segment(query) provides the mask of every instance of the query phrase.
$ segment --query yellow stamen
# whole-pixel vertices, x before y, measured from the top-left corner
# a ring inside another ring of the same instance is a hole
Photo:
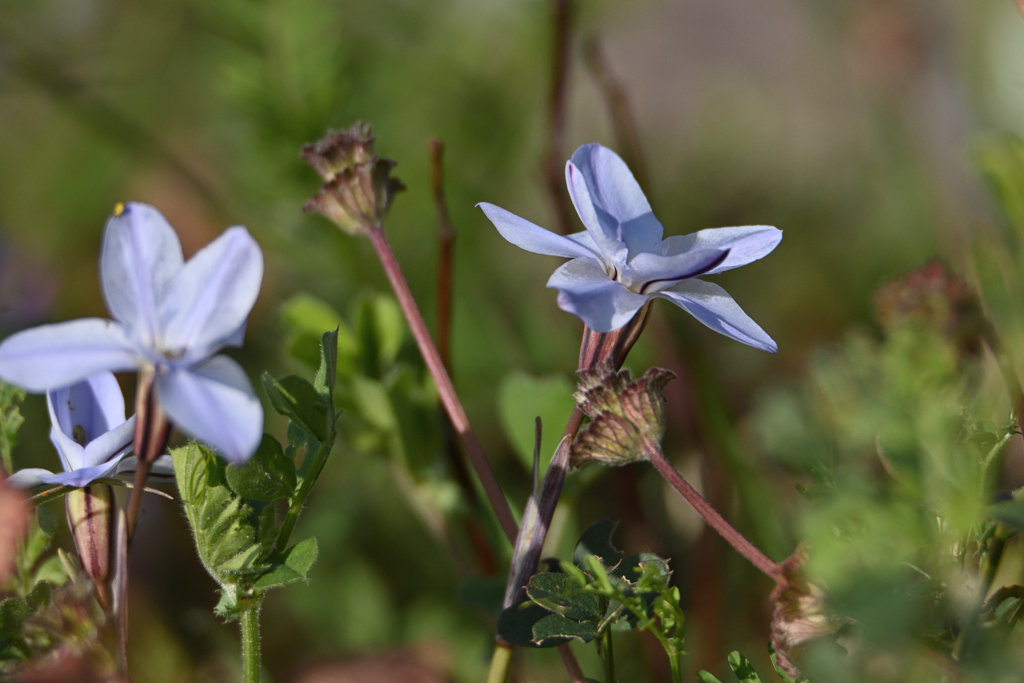
[[[121,216],[125,210],[125,205],[121,202],[116,203],[113,212],[113,216],[117,217]]]

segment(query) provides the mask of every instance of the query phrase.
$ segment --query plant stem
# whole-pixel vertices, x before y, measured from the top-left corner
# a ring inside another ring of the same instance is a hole
[[[260,683],[260,644],[259,621],[260,600],[250,605],[242,612],[241,619],[242,652],[243,664],[243,683]]]
[[[649,439],[645,438],[642,445],[643,451],[649,460],[669,482],[705,520],[713,528],[735,549],[752,563],[758,569],[774,580],[780,572],[779,565],[763,553],[737,530],[675,470],[662,453],[660,448]]]
[[[504,683],[507,679],[510,669],[513,655],[513,647],[509,645],[499,643],[496,647],[491,662],[486,683]]]
[[[601,651],[605,677],[605,683],[616,683],[615,675],[614,656],[612,638],[612,630],[609,625],[601,636]],[[602,607],[607,609],[606,600],[602,600]]]
[[[282,523],[275,546],[275,551],[282,552],[287,548],[288,541],[307,498],[314,484],[325,464],[333,443],[333,434],[331,444],[322,443],[314,456],[314,460],[303,478],[299,488],[290,500],[288,510]]]
[[[671,671],[672,683],[682,683],[683,679],[682,675],[681,656],[677,653],[670,653],[668,658]]]
[[[467,453],[506,536],[514,543],[518,529],[510,507],[465,413],[412,294],[380,224],[369,230],[369,236],[412,332],[427,367],[437,386],[442,403],[456,431],[464,443]]]

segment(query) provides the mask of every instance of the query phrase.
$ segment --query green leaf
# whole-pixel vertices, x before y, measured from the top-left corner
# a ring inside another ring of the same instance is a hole
[[[615,567],[613,574],[632,583],[637,583],[645,573],[644,569],[648,567],[647,572],[653,571],[655,576],[659,578],[662,585],[667,584],[671,573],[665,560],[653,553],[638,553],[625,558]]]
[[[379,295],[359,302],[355,316],[355,329],[359,343],[363,373],[368,376],[380,379],[397,358],[406,337],[406,324],[400,307],[394,297]]]
[[[284,553],[279,562],[275,561],[273,568],[258,577],[253,584],[254,590],[263,591],[306,579],[308,572],[318,557],[318,544],[316,538],[310,537],[292,546]]]
[[[46,580],[37,582],[25,599],[30,612],[34,612],[38,609],[49,605],[52,597],[53,585]]]
[[[17,433],[24,421],[23,417],[20,413],[19,405],[25,397],[25,391],[0,381],[0,458],[6,471],[10,473],[14,471],[12,451],[17,442]]]
[[[976,161],[990,189],[997,199],[1009,222],[1017,231],[1019,235],[1024,235],[1024,140],[1014,134],[1006,134],[982,143],[977,147],[975,155]]]
[[[547,609],[574,620],[598,621],[603,616],[599,597],[580,588],[574,580],[565,574],[557,573],[541,573],[531,577],[526,593],[533,601]]]
[[[697,673],[697,677],[698,683],[722,683],[719,679],[707,671],[703,670]]]
[[[322,443],[326,442],[333,428],[328,419],[333,412],[333,407],[330,411],[324,400],[314,387],[306,380],[294,375],[290,375],[278,380],[274,379],[266,372],[263,377],[264,387],[275,409],[280,414],[288,417]]]
[[[573,395],[574,386],[563,376],[535,377],[520,371],[513,371],[504,377],[499,387],[498,406],[502,427],[516,454],[527,471],[532,471],[535,436],[535,418],[539,416],[543,425],[539,476],[543,477],[562,435],[561,428],[565,425],[575,406]]]
[[[741,683],[761,683],[761,680],[749,661],[741,654],[737,651],[733,651],[728,658],[728,663],[733,672]]]
[[[0,604],[0,635],[5,636],[12,636],[17,635],[21,631],[23,623],[30,613],[30,608],[26,600],[20,597],[15,596],[4,599]]]
[[[528,648],[553,647],[568,641],[568,637],[552,639],[552,641],[539,644],[535,641],[533,629],[537,623],[551,614],[548,610],[528,600],[502,610],[499,616],[497,629],[500,636],[510,644]]]
[[[342,320],[340,315],[326,303],[307,294],[300,294],[287,301],[282,307],[282,317],[285,325],[291,332],[286,343],[287,354],[314,369],[318,367],[322,359],[322,342],[325,329],[337,331],[336,346],[336,373],[347,377],[354,372],[359,353],[359,344],[353,332]]]
[[[559,614],[549,614],[534,625],[532,630],[534,642],[540,647],[549,647],[561,644],[569,639],[577,639],[585,643],[589,642],[598,636],[596,623],[589,621],[576,621]]]
[[[573,554],[573,563],[580,567],[585,569],[585,559],[587,555],[595,555],[601,559],[604,566],[609,568],[617,566],[623,558],[623,554],[614,547],[611,542],[611,537],[617,527],[617,523],[609,520],[600,520],[587,528],[580,537]]]
[[[290,497],[294,491],[297,482],[294,462],[285,455],[279,442],[269,434],[264,434],[261,443],[252,458],[242,466],[229,465],[225,471],[226,481],[232,491],[242,497],[259,501],[270,501]]]
[[[329,408],[333,408],[333,398],[337,377],[337,362],[338,352],[337,343],[340,327],[336,327],[334,331],[328,331],[323,333],[320,346],[321,352],[321,361],[314,380],[314,387],[324,400]]]

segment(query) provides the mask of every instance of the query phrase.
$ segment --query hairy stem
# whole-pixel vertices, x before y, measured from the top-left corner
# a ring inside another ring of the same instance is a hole
[[[769,577],[775,579],[780,571],[779,565],[763,553],[736,529],[674,469],[665,457],[658,446],[646,437],[643,441],[643,451],[649,460],[669,482],[705,520],[713,528],[735,549],[752,563],[758,569]]]
[[[260,683],[260,643],[259,620],[260,603],[256,602],[245,609],[241,616],[242,655],[243,661],[243,683]]]
[[[429,371],[437,386],[442,403],[456,431],[462,440],[468,455],[506,536],[514,543],[518,528],[509,505],[478,440],[469,423],[468,419],[407,283],[380,224],[369,230],[369,236],[408,323]]]

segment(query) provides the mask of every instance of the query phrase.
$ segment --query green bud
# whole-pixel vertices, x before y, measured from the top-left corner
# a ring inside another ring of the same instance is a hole
[[[609,465],[620,466],[645,459],[641,447],[645,438],[659,443],[664,432],[664,387],[674,376],[670,371],[652,367],[637,381],[633,382],[627,369],[616,374],[608,363],[601,363],[593,369],[580,371],[580,382],[576,396],[579,408],[593,420],[580,431],[572,447],[570,458],[571,466],[575,468],[586,462],[594,461]]]
[[[94,485],[71,490],[65,497],[67,515],[77,551],[84,570],[94,582],[100,603],[107,609],[110,605],[110,582],[113,562],[114,512],[115,503],[113,489],[110,485]]]

